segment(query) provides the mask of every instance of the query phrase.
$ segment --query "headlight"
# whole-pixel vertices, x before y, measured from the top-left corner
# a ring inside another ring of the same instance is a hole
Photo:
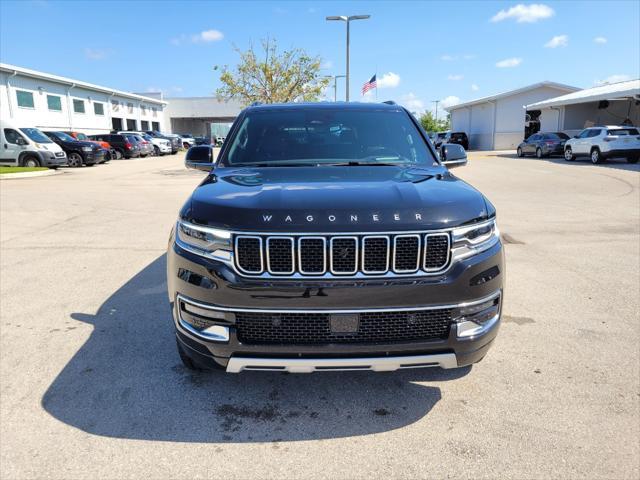
[[[498,242],[500,238],[500,233],[494,218],[492,220],[471,226],[457,228],[452,231],[452,243],[453,256],[457,258],[463,258],[477,254],[490,248]]]
[[[94,149],[91,147],[82,147],[82,151],[89,152],[90,152]]]
[[[221,260],[230,260],[232,248],[231,241],[231,233],[225,230],[197,225],[180,220],[176,224],[176,240],[179,246],[199,255],[211,257]]]

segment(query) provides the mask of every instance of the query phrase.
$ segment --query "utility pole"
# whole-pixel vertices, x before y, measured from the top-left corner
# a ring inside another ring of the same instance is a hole
[[[436,127],[438,123],[438,105],[440,102],[440,100],[434,100],[436,101],[432,101],[432,103],[435,103],[435,115]]]
[[[371,15],[355,15],[351,16],[327,16],[326,19],[328,21],[342,21],[346,22],[346,91],[345,98],[348,103],[349,99],[349,90],[350,72],[349,68],[350,62],[350,54],[349,50],[350,40],[350,22],[354,20],[362,20],[369,19]]]

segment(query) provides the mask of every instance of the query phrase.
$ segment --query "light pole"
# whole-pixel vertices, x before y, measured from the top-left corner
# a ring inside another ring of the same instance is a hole
[[[334,102],[338,101],[337,100],[337,79],[340,78],[344,78],[347,76],[343,75],[328,75],[324,77],[327,78],[329,78],[333,80],[334,86],[333,84],[334,94]]]
[[[325,20],[332,21],[342,21],[346,22],[346,93],[345,98],[348,103],[349,100],[349,83],[350,79],[349,74],[349,55],[350,33],[350,21],[355,20],[362,20],[369,19],[371,15],[354,15],[350,16],[327,16]]]
[[[435,115],[436,127],[438,123],[438,105],[440,101],[441,100],[434,100],[436,101],[432,101],[432,103],[435,103]]]

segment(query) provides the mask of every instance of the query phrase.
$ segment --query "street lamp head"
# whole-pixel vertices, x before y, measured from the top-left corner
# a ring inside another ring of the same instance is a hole
[[[349,16],[348,19],[349,21],[354,20],[361,20],[368,19],[372,16],[368,15],[352,15],[354,16]]]
[[[348,17],[346,16],[328,16],[327,15],[326,20],[331,21],[335,20],[340,21],[348,21]]]

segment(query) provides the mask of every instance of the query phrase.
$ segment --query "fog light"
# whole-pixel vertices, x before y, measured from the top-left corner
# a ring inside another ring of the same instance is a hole
[[[229,339],[229,327],[224,325],[220,325],[220,323],[229,323],[229,319],[226,318],[225,312],[201,308],[191,304],[181,301],[178,313],[180,325],[186,330],[195,335],[211,341],[227,342]]]
[[[483,334],[491,328],[498,321],[500,312],[500,296],[479,304],[462,307],[456,310],[454,319],[457,329],[457,335],[459,338],[470,337]]]

